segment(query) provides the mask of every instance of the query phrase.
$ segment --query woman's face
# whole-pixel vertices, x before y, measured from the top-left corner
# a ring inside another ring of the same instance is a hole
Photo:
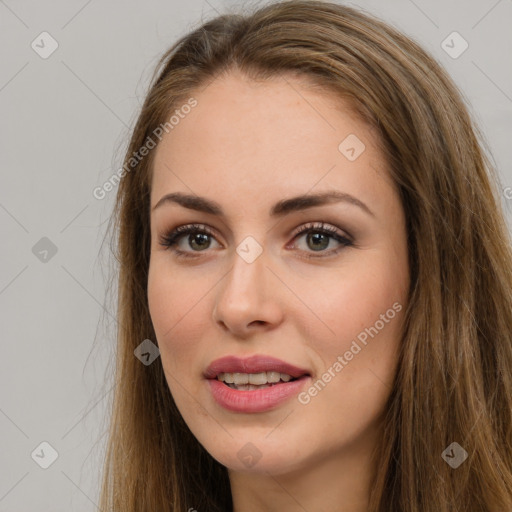
[[[391,390],[409,281],[404,213],[371,131],[337,100],[290,76],[257,83],[233,72],[194,95],[196,106],[180,110],[179,120],[156,147],[151,197],[151,253],[148,288],[149,306],[167,382],[179,410],[195,437],[216,460],[233,470],[278,474],[303,469],[313,464],[368,454],[376,441],[379,421]],[[180,234],[169,248],[164,241],[176,228],[196,224],[196,232]],[[193,197],[184,200],[163,197],[170,193]],[[334,194],[330,200],[320,199],[326,193]]]

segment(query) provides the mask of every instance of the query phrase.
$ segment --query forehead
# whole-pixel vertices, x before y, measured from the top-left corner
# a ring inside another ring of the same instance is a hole
[[[352,108],[334,95],[291,76],[284,76],[257,82],[239,74],[233,73],[217,79],[205,88],[192,94],[198,103],[163,137],[156,150],[153,173],[152,202],[153,206],[162,194],[177,190],[200,195],[212,195],[211,191],[233,201],[238,197],[263,202],[275,192],[275,196],[303,194],[315,188],[341,188],[349,193],[371,195],[373,188],[376,195],[384,175],[384,161],[375,144],[371,130],[355,114]]]

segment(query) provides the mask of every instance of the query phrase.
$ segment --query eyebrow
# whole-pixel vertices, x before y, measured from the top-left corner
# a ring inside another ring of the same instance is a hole
[[[317,206],[339,202],[344,202],[358,207],[371,216],[375,218],[375,215],[365,203],[353,196],[347,193],[335,190],[321,193],[300,195],[277,202],[270,210],[270,217],[280,217],[292,212],[298,211]],[[188,209],[194,210],[218,216],[225,216],[221,206],[214,201],[207,198],[195,195],[191,195],[177,192],[164,195],[153,208],[153,211],[165,204],[169,204],[176,203]]]

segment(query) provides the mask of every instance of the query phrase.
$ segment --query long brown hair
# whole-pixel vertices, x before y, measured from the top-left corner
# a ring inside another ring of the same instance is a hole
[[[169,392],[160,358],[147,367],[134,356],[134,350],[145,338],[157,343],[148,309],[147,282],[150,253],[149,203],[154,149],[141,159],[132,160],[173,111],[222,74],[237,69],[254,79],[291,75],[302,76],[349,102],[376,132],[400,194],[406,217],[411,281],[397,373],[384,420],[383,438],[376,456],[379,467],[372,486],[369,512],[512,511],[512,264],[511,241],[499,200],[499,178],[483,148],[486,142],[474,124],[459,90],[439,64],[412,40],[386,24],[354,8],[321,1],[293,0],[269,4],[251,13],[218,16],[180,39],[164,54],[156,70],[129,144],[111,223],[115,239],[115,256],[119,264],[117,357],[114,394],[100,505],[103,512],[232,511],[232,502],[227,470],[208,454],[187,428]],[[455,441],[468,453],[468,458],[454,470],[441,455]]]

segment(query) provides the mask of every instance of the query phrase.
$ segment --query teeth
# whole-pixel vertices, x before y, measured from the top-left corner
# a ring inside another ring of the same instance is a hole
[[[227,383],[234,383],[233,373],[222,373],[218,375],[218,379],[221,380],[222,380]]]
[[[254,374],[240,373],[218,373],[217,379],[228,384],[234,384],[237,386],[262,386],[269,384],[278,383],[280,380],[286,382],[290,381],[292,378],[290,375],[273,371],[268,371]]]
[[[286,374],[281,374],[278,372],[266,372],[267,376],[267,382],[272,383],[276,383],[280,381],[281,375],[285,375]]]
[[[249,374],[248,376],[248,380],[250,384],[255,385],[262,385],[267,384],[267,377],[266,372],[261,372],[263,373],[253,374]]]
[[[238,386],[239,385],[244,385],[249,383],[249,374],[241,373],[234,373],[233,376],[234,380],[234,384]]]

